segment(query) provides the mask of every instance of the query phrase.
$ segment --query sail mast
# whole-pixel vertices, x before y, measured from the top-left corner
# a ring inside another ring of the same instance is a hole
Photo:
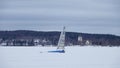
[[[59,49],[64,50],[65,42],[65,27],[64,25],[63,30],[60,35],[59,42],[58,40],[58,45],[57,49]]]

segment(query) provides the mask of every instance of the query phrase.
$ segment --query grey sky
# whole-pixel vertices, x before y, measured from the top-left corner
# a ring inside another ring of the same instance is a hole
[[[118,0],[0,0],[0,30],[30,30],[49,31],[53,30],[54,31],[58,31],[62,29],[62,26],[66,26],[67,27],[67,31],[81,32],[88,33],[98,33],[109,34],[113,34],[120,35],[120,1]]]

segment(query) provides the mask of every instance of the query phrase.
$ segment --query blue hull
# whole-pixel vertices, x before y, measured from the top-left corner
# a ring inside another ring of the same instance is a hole
[[[63,50],[58,50],[54,51],[47,51],[50,53],[65,53],[65,51]]]

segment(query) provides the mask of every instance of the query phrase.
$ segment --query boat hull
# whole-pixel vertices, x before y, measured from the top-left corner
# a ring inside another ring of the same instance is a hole
[[[48,53],[65,53],[65,51],[63,50],[58,50],[54,51],[48,51]]]

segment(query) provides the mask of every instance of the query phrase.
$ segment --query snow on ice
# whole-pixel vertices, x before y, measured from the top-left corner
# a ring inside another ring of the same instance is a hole
[[[47,53],[47,51],[54,50],[57,48],[55,47],[2,47],[1,45],[0,50],[0,68],[120,68],[120,47],[81,47],[77,46],[73,47],[66,47],[65,50],[67,52],[63,53]]]

